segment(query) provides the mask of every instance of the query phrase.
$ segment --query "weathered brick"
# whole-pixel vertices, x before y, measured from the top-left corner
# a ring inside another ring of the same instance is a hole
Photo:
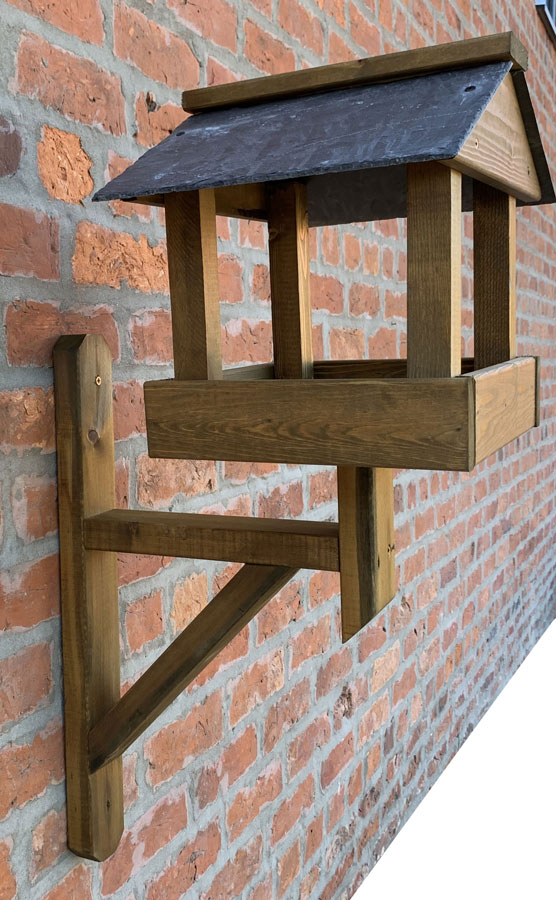
[[[350,315],[355,316],[376,316],[379,310],[379,294],[378,287],[373,285],[359,283],[355,283],[350,286],[348,301]]]
[[[146,893],[146,900],[179,900],[195,881],[203,875],[216,860],[221,846],[221,838],[218,823],[211,823],[204,831],[198,832],[194,839],[187,842],[180,852],[175,862],[171,863],[156,879],[149,884]]]
[[[0,730],[8,723],[19,720],[45,703],[52,688],[52,674],[51,649],[49,644],[43,643],[28,647],[9,657],[0,661]]]
[[[278,898],[281,898],[286,892],[298,874],[300,869],[300,843],[298,838],[294,843],[283,855],[278,861]]]
[[[67,824],[65,807],[59,811],[51,810],[46,815],[33,830],[32,837],[31,877],[33,881],[41,871],[53,865],[60,856],[67,848]]]
[[[107,340],[114,360],[119,358],[119,340],[117,327],[110,309],[105,306],[61,309],[59,302],[53,302],[26,300],[15,300],[6,310],[5,320],[8,360],[12,366],[48,366],[52,364],[52,351],[57,338],[63,334],[100,334]]]
[[[233,6],[223,0],[209,0],[205,3],[201,3],[200,0],[190,0],[185,4],[177,0],[168,0],[168,5],[191,29],[210,41],[223,47],[233,52],[237,50],[237,15]]]
[[[290,778],[295,777],[310,761],[316,748],[324,746],[330,738],[331,732],[330,724],[327,715],[323,714],[312,722],[302,733],[292,740],[288,749],[288,767]]]
[[[149,784],[155,786],[169,779],[189,762],[212,747],[221,739],[223,731],[222,706],[222,696],[220,692],[214,692],[203,703],[194,707],[184,718],[164,727],[145,743],[145,756],[149,766],[147,777]]]
[[[104,33],[103,22],[104,18],[99,0],[85,0],[77,6],[69,0],[25,0],[7,0],[13,5],[24,11],[41,19],[68,33],[76,36],[82,40],[99,45],[103,43]]]
[[[18,170],[22,152],[22,142],[21,135],[12,122],[0,115],[0,178],[14,174]]]
[[[40,178],[51,197],[79,205],[93,188],[93,181],[90,175],[91,159],[82,147],[80,138],[76,135],[45,125],[42,132],[42,139],[37,145],[37,158]]]
[[[262,854],[262,837],[258,834],[250,843],[239,849],[233,858],[229,860],[215,878],[209,890],[202,895],[202,900],[231,900],[238,897],[257,873],[261,864]]]
[[[331,313],[338,314],[342,312],[344,303],[343,294],[343,286],[334,276],[328,276],[318,275],[311,273],[310,280],[310,285],[312,308],[315,310],[325,310]]]
[[[59,555],[55,554],[33,563],[25,563],[5,569],[0,573],[0,628],[4,630],[29,628],[59,614]]]
[[[83,220],[77,227],[74,252],[72,260],[74,283],[88,285],[104,285],[120,289],[124,281],[133,289],[146,293],[167,292],[168,284],[165,247],[161,244],[151,247],[143,234],[137,239],[128,234],[123,233]]]
[[[269,753],[287,731],[308,713],[311,703],[310,686],[309,679],[305,679],[292,688],[271,707],[266,717],[264,731],[264,752]]]
[[[231,698],[229,715],[232,727],[236,724],[257,706],[278,690],[282,688],[284,683],[283,651],[280,649],[272,654],[256,661],[253,665],[246,669],[230,686]]]
[[[354,743],[353,734],[349,733],[342,741],[333,748],[326,760],[322,763],[321,770],[321,786],[324,790],[336,779],[339,774],[353,758],[354,752]]]
[[[0,842],[0,896],[1,900],[14,900],[17,889],[17,884],[10,862],[10,857],[13,846],[13,839],[10,837]]]
[[[168,136],[188,117],[180,106],[170,102],[159,105],[152,92],[141,93],[136,96],[135,113],[137,128],[137,142],[144,147],[151,147],[159,143]]]
[[[285,46],[283,42],[273,37],[251,20],[246,20],[245,25],[245,41],[244,50],[246,58],[258,69],[269,74],[291,71],[295,68],[295,59],[293,51]]]
[[[291,657],[291,661],[290,665],[292,672],[307,660],[323,655],[329,650],[331,638],[331,622],[330,615],[328,614],[321,618],[318,622],[307,627],[298,635],[292,640]]]
[[[371,681],[371,688],[373,693],[379,691],[393,676],[397,672],[400,661],[400,646],[398,641],[393,645],[380,657],[375,660],[373,667],[373,671]]]
[[[239,792],[228,807],[226,820],[229,831],[231,841],[236,840],[250,823],[259,815],[262,809],[278,797],[282,789],[282,772],[279,760],[275,760],[258,776],[253,785]]]
[[[0,203],[0,218],[2,222],[2,244],[0,248],[0,274],[9,276],[14,275],[33,276],[47,281],[58,280],[60,276],[59,259],[59,225],[57,220],[35,210],[17,207],[4,203]]]
[[[309,497],[309,504],[310,508],[314,508],[322,504],[334,501],[337,497],[337,478],[335,469],[329,469],[310,476]]]
[[[194,573],[174,586],[172,609],[170,616],[174,633],[182,631],[198,615],[208,602],[208,587],[206,573]]]
[[[162,634],[164,630],[162,595],[162,591],[158,590],[129,604],[126,609],[125,624],[128,644],[131,652],[134,653],[142,649],[144,645]]]
[[[142,506],[152,508],[166,507],[170,501],[182,493],[189,497],[200,494],[212,493],[216,488],[216,471],[215,462],[209,461],[156,459],[143,455],[138,458],[136,465],[137,473],[137,501]]]
[[[329,342],[330,346],[330,355],[331,359],[362,359],[365,355],[365,343],[364,334],[362,330],[354,328],[334,328],[330,330]]]
[[[147,205],[119,200],[110,201],[110,206],[115,215],[127,217],[135,216],[144,222],[148,222],[152,220],[152,207]],[[109,150],[108,157],[108,163],[105,175],[106,181],[112,180],[122,173],[131,165],[133,161],[116,153],[112,150]]]
[[[259,645],[285,628],[292,622],[298,621],[304,614],[304,610],[300,592],[302,583],[291,581],[273,598],[263,608],[257,615],[257,644]]]
[[[270,321],[258,321],[247,319],[234,319],[227,322],[222,331],[222,358],[225,365],[269,362],[272,357],[272,330]]]
[[[350,648],[346,646],[331,656],[323,667],[321,667],[318,673],[316,686],[317,698],[323,697],[344,680],[352,668],[352,658]]]
[[[275,815],[272,823],[271,842],[273,846],[294,830],[304,811],[310,809],[313,805],[315,793],[313,776],[309,775],[298,787],[293,795],[282,803]]]
[[[36,735],[30,744],[22,744],[8,743],[0,752],[0,765],[3,775],[0,781],[0,820],[4,819],[12,809],[22,807],[30,801],[42,796],[49,785],[61,782],[64,772],[63,732],[60,726],[49,726],[46,730]]]
[[[120,79],[115,75],[101,68],[91,61],[52,45],[38,35],[24,33],[20,40],[17,61],[17,89],[71,119],[99,126],[105,131],[119,136],[125,132],[125,108]]]
[[[274,488],[268,496],[263,495],[259,495],[258,502],[258,515],[265,518],[293,518],[299,516],[303,511],[304,504],[302,486],[298,481],[297,483],[281,484]]]
[[[306,831],[305,854],[305,861],[307,862],[318,850],[322,843],[324,823],[324,813],[321,811],[313,821],[309,825]]]
[[[331,572],[317,572],[309,579],[309,597],[310,607],[314,608],[335,597],[340,593],[340,587],[339,574]]]
[[[380,699],[376,700],[368,711],[364,715],[361,720],[359,727],[359,735],[358,739],[360,748],[367,744],[372,737],[388,720],[390,713],[390,705],[388,695],[384,694]]]
[[[278,24],[289,34],[295,37],[302,42],[304,46],[310,49],[319,56],[323,54],[323,31],[322,26],[317,17],[313,15],[297,0],[279,0],[278,13]]]
[[[173,33],[150,20],[139,11],[118,0],[114,8],[114,52],[118,57],[138,67],[144,74],[173,88],[185,89],[195,87],[199,79],[199,64],[188,43]]]
[[[11,493],[12,515],[16,533],[26,544],[55,533],[58,527],[57,514],[57,485],[55,479],[48,476],[28,475],[19,475],[14,480]]]
[[[92,869],[81,863],[67,874],[60,883],[43,896],[43,900],[75,900],[78,896],[80,900],[93,900],[92,889]]]
[[[224,792],[257,760],[257,737],[255,729],[252,724],[223,751],[218,761],[205,767],[199,777],[196,792],[197,801],[201,809],[215,800],[220,786]]]
[[[241,261],[236,256],[229,254],[220,254],[218,258],[218,270],[219,292],[221,302],[230,303],[237,303],[242,301],[243,297],[243,288],[242,275],[243,267]]]

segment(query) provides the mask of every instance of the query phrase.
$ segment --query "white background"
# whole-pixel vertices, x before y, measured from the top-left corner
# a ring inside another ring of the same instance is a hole
[[[556,900],[556,623],[553,623],[494,703],[354,896],[358,900],[485,900]]]

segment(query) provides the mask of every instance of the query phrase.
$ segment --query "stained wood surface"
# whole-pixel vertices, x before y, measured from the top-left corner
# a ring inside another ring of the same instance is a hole
[[[339,466],[338,471],[338,512],[339,518],[342,631],[343,642],[349,640],[381,610],[393,598],[396,588],[395,580],[393,488],[392,471],[386,468],[368,468]]]
[[[516,354],[516,202],[514,198],[487,185],[475,181],[474,188],[473,235],[474,269],[474,343],[477,368],[485,368],[510,359]]]
[[[536,425],[536,392],[537,388],[536,361],[534,357],[522,357],[501,365],[475,373],[471,377],[475,386],[476,422],[475,430],[476,458],[477,463]]]
[[[309,284],[309,245],[306,188],[304,184],[291,183],[270,187],[268,191],[269,225],[269,263],[275,378],[303,378],[312,376],[312,345],[311,304]]]
[[[141,554],[164,554],[172,556],[271,565],[338,571],[338,527],[336,523],[195,514],[141,510],[114,509],[85,520],[85,545],[89,548]]]
[[[437,163],[410,164],[407,174],[407,347],[407,373],[409,378],[432,377],[451,377],[461,372],[461,174]]]
[[[407,359],[380,359],[348,360],[313,360],[313,377],[320,379],[332,379],[397,378],[407,378]],[[274,367],[271,363],[245,366],[224,370],[223,377],[228,380],[243,380],[248,381],[274,379]],[[476,367],[473,358],[464,357],[461,361],[461,373],[471,372]]]
[[[220,378],[222,374],[220,312],[219,303],[217,245],[214,191],[209,189],[167,195],[165,207],[174,358],[175,378],[194,379]]]
[[[182,94],[183,109],[192,113],[241,104],[249,104],[370,83],[425,74],[430,72],[502,61],[511,61],[514,69],[527,69],[528,61],[526,49],[511,31],[507,33],[447,43],[373,57],[317,67],[187,91]]]
[[[68,845],[75,854],[102,861],[115,850],[123,830],[123,787],[121,759],[115,760],[101,772],[90,775],[88,764],[88,734],[93,721],[103,716],[118,699],[120,691],[120,661],[116,554],[85,550],[83,542],[83,515],[92,516],[115,505],[114,481],[111,358],[109,348],[102,336],[64,336],[56,343],[54,354],[62,611],[62,636],[64,691],[64,715],[67,798]]]
[[[277,379],[248,382],[239,381],[201,382],[157,381],[144,384],[149,452],[154,457],[237,460],[335,465],[360,465],[467,470],[469,455],[468,423],[469,409],[469,383],[464,379],[392,380],[312,380]]]
[[[512,77],[508,73],[470,135],[457,155],[446,163],[451,167],[526,201],[539,202],[542,193]]]
[[[296,569],[271,566],[244,566],[204,609],[195,618],[115,705],[95,725],[90,734],[90,763],[92,772],[121,755],[131,744],[163,711],[256,614],[296,573]]]

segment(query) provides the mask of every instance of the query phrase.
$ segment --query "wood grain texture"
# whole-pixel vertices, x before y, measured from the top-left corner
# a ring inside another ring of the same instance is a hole
[[[140,554],[164,554],[172,556],[271,565],[338,571],[338,527],[336,523],[242,517],[135,510],[114,509],[85,520],[85,544],[88,548]]]
[[[407,253],[407,333],[408,378],[448,377],[460,374],[461,342],[461,174],[435,162],[409,165],[407,171]]]
[[[270,566],[244,566],[203,610],[195,618],[104,717],[97,722],[90,735],[90,770],[95,771],[120,755],[163,711],[256,614],[296,573],[296,569]]]
[[[347,360],[313,360],[313,378],[318,379],[340,379],[407,378],[407,359],[389,359]],[[224,370],[223,377],[228,380],[243,380],[248,381],[274,379],[274,367],[271,363],[246,366]],[[461,373],[471,372],[477,367],[473,358],[465,357],[461,359]]]
[[[477,372],[468,377],[473,381],[475,390],[475,462],[478,463],[536,425],[537,366],[535,357],[521,357],[501,365]]]
[[[268,211],[266,207],[267,200],[264,184],[244,184],[215,188],[215,205],[216,215],[222,216],[264,221],[268,220]],[[137,202],[155,206],[165,207],[165,194],[151,194],[150,195],[133,198],[133,202]]]
[[[215,201],[214,190],[195,191],[167,194],[165,206],[175,374],[176,378],[199,379],[220,378],[222,373]]]
[[[182,105],[186,111],[194,113],[217,108],[267,101],[370,83],[409,77],[453,68],[466,67],[500,61],[512,61],[514,70],[525,70],[528,64],[527,51],[511,31],[507,33],[452,42],[379,56],[268,76],[188,91],[182,93]]]
[[[447,165],[503,191],[508,192],[524,201],[539,202],[542,192],[511,74],[509,72],[460,151],[453,159],[447,161]]]
[[[155,457],[234,460],[341,465],[467,470],[469,458],[468,424],[469,410],[469,385],[465,379],[434,379],[410,381],[401,379],[349,380],[278,379],[257,381],[183,382],[171,380],[145,383],[145,399],[149,453]]]
[[[396,589],[395,578],[393,499],[392,470],[385,468],[368,468],[339,466],[338,471],[338,500],[342,626],[342,637],[344,642],[350,639],[380,611],[393,598]]]
[[[65,744],[67,791],[68,846],[77,855],[97,860],[104,860],[115,850],[123,830],[123,787],[121,758],[97,774],[90,774],[88,764],[88,735],[92,722],[101,717],[118,700],[120,691],[120,666],[117,571],[115,554],[86,550],[83,544],[83,516],[94,515],[113,506],[115,501],[114,476],[111,365],[111,354],[104,338],[97,335],[61,337],[56,344],[54,354],[62,612]]]
[[[474,182],[473,193],[474,309],[474,345],[477,368],[482,369],[510,359],[516,354],[516,203],[515,198],[480,182]]]
[[[312,376],[312,349],[311,304],[309,284],[309,245],[306,188],[304,184],[290,183],[284,185],[273,186],[268,189],[269,227],[269,262],[275,378],[303,378]]]

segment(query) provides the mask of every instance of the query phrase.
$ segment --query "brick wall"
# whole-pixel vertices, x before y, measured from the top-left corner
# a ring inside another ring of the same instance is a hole
[[[518,213],[519,352],[543,356],[543,425],[484,462],[471,474],[396,472],[396,534],[399,591],[389,608],[345,647],[339,640],[338,579],[326,573],[302,573],[251,623],[125,755],[126,830],[116,855],[101,865],[79,860],[66,850],[55,468],[51,350],[57,334],[100,331],[110,344],[114,363],[118,502],[144,507],[322,519],[335,516],[335,481],[331,470],[256,464],[154,461],[146,456],[141,381],[172,374],[163,217],[145,206],[91,205],[92,192],[180,123],[179,89],[513,28],[531,50],[529,79],[547,153],[555,161],[555,53],[530,0],[239,0],[169,1],[124,0],[2,0],[0,139],[2,330],[0,337],[0,629],[0,898],[175,900],[183,894],[204,900],[349,897],[553,617],[555,596],[556,276],[554,207]],[[405,281],[404,222],[314,230],[311,258],[315,356],[392,357],[405,353]],[[120,565],[122,680],[129,685],[235,570],[221,564],[178,561],[162,557],[124,557]],[[255,222],[219,221],[221,298],[225,361],[229,365],[269,360],[271,335],[265,229]],[[472,353],[470,217],[465,218],[463,351]]]

